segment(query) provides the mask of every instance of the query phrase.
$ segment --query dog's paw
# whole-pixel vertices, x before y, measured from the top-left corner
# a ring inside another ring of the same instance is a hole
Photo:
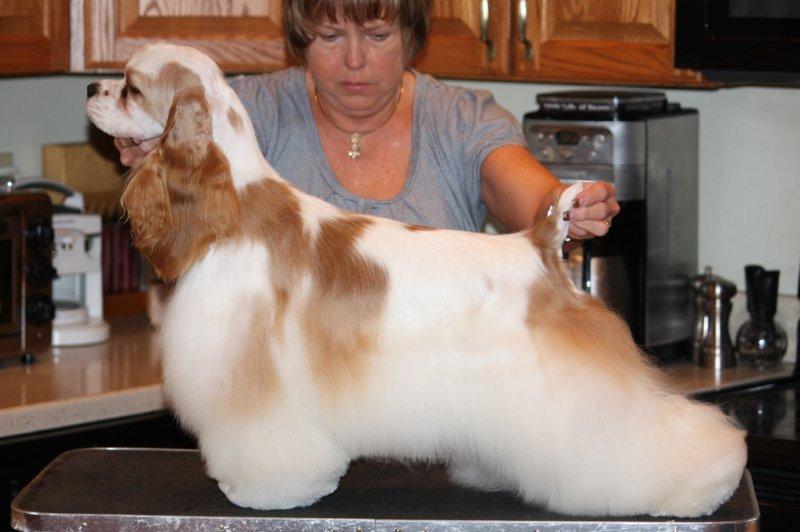
[[[711,514],[720,506],[730,499],[740,483],[743,469],[738,464],[728,463],[722,468],[718,468],[719,464],[715,464],[697,474],[697,476],[678,488],[675,495],[666,501],[651,513],[655,516],[671,516],[685,518],[691,518],[705,516]],[[730,460],[723,460],[727,462],[733,462]]]
[[[492,471],[487,468],[468,463],[451,463],[448,467],[448,476],[451,482],[460,486],[485,491],[500,491],[511,490],[513,487],[511,482]]]
[[[684,450],[685,456],[693,456],[693,463],[681,464],[675,462],[675,467],[682,467],[684,472],[675,478],[673,490],[655,510],[652,515],[667,515],[679,517],[697,517],[710,514],[730,498],[739,485],[747,459],[747,451],[743,431],[730,425],[722,418],[720,413],[708,407],[696,405],[692,407],[697,411],[697,415],[704,414],[706,422],[702,428],[708,432],[700,434],[689,443],[690,448]]]
[[[218,482],[219,488],[232,503],[238,506],[252,508],[260,510],[274,510],[310,506],[323,497],[335,491],[338,486],[338,480],[333,481],[322,481],[306,486],[291,485],[271,483],[269,486],[256,483],[235,485],[224,482]]]

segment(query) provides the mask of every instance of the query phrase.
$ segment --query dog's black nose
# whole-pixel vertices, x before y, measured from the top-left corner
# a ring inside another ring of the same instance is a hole
[[[100,84],[99,82],[93,82],[87,86],[87,99],[90,98],[98,93]]]

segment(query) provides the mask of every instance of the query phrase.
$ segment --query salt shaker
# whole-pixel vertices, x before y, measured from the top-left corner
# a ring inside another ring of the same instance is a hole
[[[736,294],[737,289],[735,284],[719,276],[710,275],[704,287],[705,299],[704,308],[708,322],[708,328],[700,358],[699,366],[710,367],[719,370],[736,366],[735,354],[729,332],[729,323],[732,305],[731,298]]]

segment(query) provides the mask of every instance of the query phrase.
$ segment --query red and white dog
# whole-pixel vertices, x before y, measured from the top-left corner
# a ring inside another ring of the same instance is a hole
[[[122,201],[129,214],[137,246],[164,279],[178,280],[160,331],[166,394],[180,419],[197,437],[210,474],[233,503],[265,510],[307,505],[334,491],[352,458],[370,456],[447,461],[454,482],[481,489],[513,491],[529,502],[570,514],[639,514],[697,516],[713,512],[739,485],[746,458],[744,435],[717,408],[693,402],[668,390],[637,349],[624,322],[599,301],[573,288],[558,251],[567,228],[560,215],[579,190],[574,186],[553,203],[555,214],[526,232],[500,236],[431,229],[345,212],[290,187],[262,157],[247,113],[213,61],[194,49],[157,43],[138,51],[127,65],[124,80],[106,80],[90,85],[87,114],[100,129],[116,137],[148,138],[161,135],[161,143],[130,176]]]

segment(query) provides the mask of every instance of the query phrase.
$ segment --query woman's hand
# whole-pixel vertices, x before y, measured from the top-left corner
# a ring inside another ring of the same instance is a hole
[[[585,239],[604,235],[609,231],[613,218],[620,212],[620,207],[616,199],[616,190],[614,186],[607,182],[601,181],[583,185],[583,190],[577,194],[573,203],[573,208],[565,213],[565,220],[569,220],[569,237],[576,239]]]
[[[138,166],[147,154],[155,148],[158,144],[160,137],[154,137],[137,142],[133,139],[129,138],[114,138],[114,144],[120,154],[120,161],[122,165],[129,167],[134,167]]]

